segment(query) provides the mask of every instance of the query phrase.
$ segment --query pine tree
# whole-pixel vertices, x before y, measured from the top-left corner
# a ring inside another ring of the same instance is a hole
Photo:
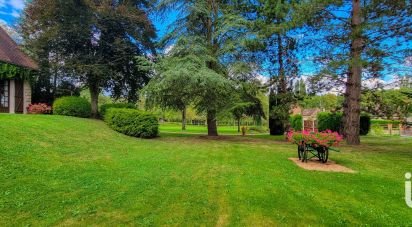
[[[353,0],[351,1],[326,1],[321,4],[328,4],[311,22],[312,28],[305,31],[313,32],[312,36],[307,34],[312,40],[311,46],[316,52],[308,51],[308,53],[319,53],[317,61],[322,67],[320,74],[345,83],[345,93],[343,127],[342,132],[349,144],[360,144],[360,139],[359,135],[360,113],[361,79],[367,77],[379,77],[383,71],[389,72],[397,69],[389,67],[400,60],[404,60],[408,53],[412,48],[410,43],[405,41],[410,40],[412,31],[412,9],[411,2],[406,0],[380,1],[369,0],[367,1]]]
[[[180,62],[173,67],[181,67],[180,70],[187,70],[191,75],[189,83],[192,83],[191,89],[194,105],[199,112],[205,112],[207,117],[208,136],[217,136],[217,114],[224,109],[230,109],[235,91],[235,84],[233,78],[238,67],[246,68],[247,57],[244,46],[247,38],[248,22],[239,11],[242,7],[240,3],[215,0],[199,0],[195,1],[185,0],[162,0],[158,6],[159,12],[162,13],[174,7],[179,11],[180,15],[184,15],[175,22],[172,29],[163,41],[164,45],[169,44],[173,44],[172,52],[168,54],[165,60],[169,61]],[[167,77],[168,72],[159,72],[159,77]]]

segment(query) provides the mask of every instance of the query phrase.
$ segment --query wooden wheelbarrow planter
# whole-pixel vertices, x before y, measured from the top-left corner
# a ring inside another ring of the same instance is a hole
[[[305,142],[306,141],[301,141],[298,145],[298,154],[299,160],[302,160],[302,162],[306,162],[310,159],[314,158],[315,157],[319,159],[322,163],[326,163],[328,161],[329,155],[329,150],[331,150],[339,152],[339,150],[334,149],[330,147],[322,146],[318,146],[320,145],[314,146]]]

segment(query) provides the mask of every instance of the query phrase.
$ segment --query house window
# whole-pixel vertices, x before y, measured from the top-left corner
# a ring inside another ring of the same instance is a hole
[[[0,80],[0,107],[4,108],[8,108],[9,106],[9,90],[8,81],[2,80]]]

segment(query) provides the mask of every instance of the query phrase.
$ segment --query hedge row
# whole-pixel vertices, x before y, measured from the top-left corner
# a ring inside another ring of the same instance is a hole
[[[136,108],[135,104],[129,103],[112,103],[108,104],[104,104],[100,106],[100,109],[99,114],[103,119],[106,113],[109,108],[123,108],[132,109],[136,109]]]
[[[342,113],[337,113],[322,112],[317,115],[318,124],[318,129],[319,131],[323,131],[329,129],[333,131],[339,132],[341,130],[342,126],[342,119],[343,115]],[[371,121],[370,116],[365,114],[361,114],[360,119],[360,135],[366,135],[369,133],[371,126]]]
[[[117,131],[126,135],[143,138],[152,138],[158,136],[159,127],[157,118],[153,115],[138,110],[123,108],[109,108],[106,112],[104,119],[107,124],[113,129]]]
[[[55,100],[53,104],[53,114],[78,117],[86,118],[90,117],[91,113],[91,106],[89,102],[85,99],[80,97],[72,96],[66,96]]]
[[[318,129],[320,131],[324,131],[328,129],[334,131],[339,132],[342,126],[342,118],[343,114],[341,113],[336,113],[324,112],[320,112],[322,113],[318,113],[317,117]]]
[[[397,125],[401,123],[400,122],[399,120],[392,120],[376,119],[372,119],[371,122],[372,125],[383,125],[385,126],[389,124]]]

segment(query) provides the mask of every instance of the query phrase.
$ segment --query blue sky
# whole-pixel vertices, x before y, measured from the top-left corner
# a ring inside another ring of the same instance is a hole
[[[5,24],[10,27],[14,27],[18,23],[20,16],[21,12],[24,8],[25,4],[25,0],[0,0],[0,24]],[[177,18],[177,12],[172,10],[164,17],[162,19],[158,16],[152,15],[151,18],[158,32],[159,39],[165,35],[167,31],[168,26]],[[305,75],[309,75],[313,73],[314,68],[316,68],[313,62],[309,59],[300,59],[303,64],[301,66],[301,74]],[[390,80],[392,76],[388,76],[389,73],[387,73],[383,80]]]
[[[23,0],[0,0],[0,22],[6,23],[7,24],[11,26],[15,24],[20,16],[21,11],[24,7],[25,5],[25,1]]]

